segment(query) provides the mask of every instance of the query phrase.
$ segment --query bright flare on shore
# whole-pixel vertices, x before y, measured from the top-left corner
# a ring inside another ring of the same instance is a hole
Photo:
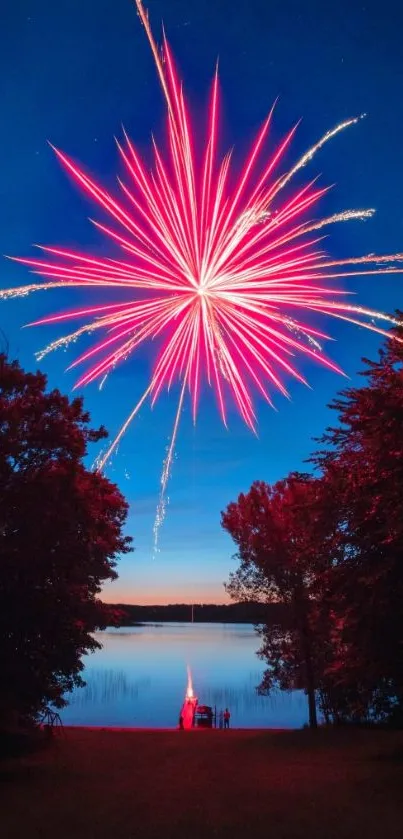
[[[186,695],[186,700],[192,700],[194,697],[194,693],[193,688],[191,671],[189,665],[187,668],[187,673],[188,677]]]
[[[290,192],[290,181],[331,138],[360,119],[350,119],[329,131],[288,170],[278,171],[297,127],[293,128],[259,168],[258,163],[271,126],[273,109],[269,113],[236,180],[230,172],[231,152],[219,159],[217,149],[219,96],[217,71],[213,82],[206,140],[201,155],[196,153],[186,99],[165,37],[161,54],[155,42],[141,0],[136,0],[137,9],[147,34],[167,106],[169,154],[163,154],[153,139],[154,169],[148,169],[125,132],[123,144],[117,143],[128,181],[118,180],[123,195],[119,200],[96,183],[63,153],[55,149],[60,162],[79,185],[110,218],[111,225],[93,222],[101,232],[122,249],[126,258],[98,258],[53,247],[43,247],[43,259],[19,259],[47,280],[0,292],[2,298],[21,296],[42,289],[81,286],[94,291],[95,301],[77,310],[49,316],[35,322],[41,325],[81,319],[85,324],[53,342],[36,356],[40,359],[55,348],[66,347],[85,333],[103,333],[102,338],[70,365],[87,364],[75,387],[99,380],[101,388],[107,375],[147,340],[159,345],[151,381],[96,467],[102,470],[136,414],[149,396],[153,405],[162,391],[177,381],[181,382],[178,407],[161,479],[161,491],[154,531],[156,545],[166,506],[166,490],[172,464],[181,411],[187,390],[190,394],[195,419],[201,383],[205,379],[215,391],[222,420],[226,424],[226,396],[231,395],[249,428],[257,428],[251,387],[271,403],[270,387],[288,396],[283,377],[305,381],[292,360],[296,354],[306,355],[341,373],[340,369],[322,353],[321,341],[327,336],[302,319],[308,314],[330,315],[387,335],[372,319],[396,323],[390,316],[345,302],[345,293],[335,287],[334,279],[350,276],[401,272],[402,253],[380,257],[373,254],[335,261],[322,250],[321,237],[314,234],[326,225],[373,216],[374,210],[347,210],[316,221],[309,214],[327,190],[311,182]],[[106,304],[102,302],[102,289],[125,290],[124,300]],[[127,291],[137,291],[129,301]]]

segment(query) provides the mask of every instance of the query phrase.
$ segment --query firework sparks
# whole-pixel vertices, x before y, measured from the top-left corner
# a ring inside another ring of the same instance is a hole
[[[187,682],[186,699],[189,700],[193,700],[194,698],[194,692],[193,687],[192,676],[191,671],[189,665],[187,667],[187,675],[188,677]]]
[[[334,279],[358,275],[402,272],[403,254],[379,256],[373,254],[333,261],[321,248],[321,238],[308,236],[334,223],[371,218],[374,209],[346,210],[315,221],[310,214],[326,190],[311,182],[290,192],[291,180],[332,138],[362,118],[347,119],[325,134],[289,169],[277,175],[296,128],[292,129],[261,169],[258,165],[272,120],[273,107],[254,142],[235,186],[229,186],[231,154],[218,159],[217,142],[219,107],[218,74],[214,76],[205,146],[201,156],[195,152],[187,104],[166,38],[160,54],[141,0],[135,2],[149,41],[166,103],[168,118],[168,154],[163,154],[153,140],[154,168],[149,172],[126,133],[118,148],[128,180],[119,180],[123,198],[118,199],[97,184],[63,153],[54,149],[64,168],[110,219],[111,227],[94,221],[99,230],[123,251],[124,259],[102,259],[57,248],[42,248],[43,258],[17,260],[30,266],[45,281],[1,291],[0,298],[23,296],[41,289],[79,287],[95,290],[109,288],[137,291],[132,300],[105,305],[97,302],[76,311],[47,316],[35,324],[51,324],[73,319],[85,321],[81,327],[49,344],[38,355],[38,360],[59,347],[65,348],[85,334],[99,331],[104,336],[70,366],[88,362],[75,387],[98,381],[101,389],[109,373],[146,341],[158,338],[159,349],[150,383],[104,454],[100,455],[95,468],[103,470],[128,427],[148,397],[154,404],[162,389],[180,381],[180,396],[161,479],[161,492],[154,529],[155,550],[167,502],[166,493],[186,390],[190,392],[194,420],[203,377],[215,391],[222,420],[226,422],[226,398],[230,394],[246,424],[255,431],[256,423],[252,387],[271,403],[270,389],[288,395],[283,379],[290,376],[306,383],[293,362],[293,356],[300,353],[320,361],[330,369],[342,372],[322,351],[322,341],[329,337],[298,318],[310,312],[349,321],[385,335],[389,333],[372,321],[381,319],[389,325],[397,323],[392,317],[346,302]]]

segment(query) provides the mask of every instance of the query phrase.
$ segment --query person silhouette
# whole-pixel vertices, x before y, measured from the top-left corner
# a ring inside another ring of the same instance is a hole
[[[229,729],[230,723],[230,716],[231,716],[229,711],[228,708],[226,708],[223,715],[224,719],[224,729]]]

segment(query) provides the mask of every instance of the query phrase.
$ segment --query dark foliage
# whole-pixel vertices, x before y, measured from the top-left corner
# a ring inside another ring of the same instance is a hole
[[[329,428],[320,442],[324,448],[313,457],[323,476],[322,481],[330,487],[338,513],[341,559],[334,568],[329,584],[337,628],[334,640],[335,654],[330,673],[338,689],[347,697],[350,710],[357,718],[372,716],[379,719],[385,716],[403,719],[403,345],[391,339],[380,351],[378,362],[365,360],[366,368],[362,374],[368,380],[363,387],[346,389],[330,406],[337,412],[339,423],[335,428]],[[403,338],[403,328],[398,333]]]
[[[222,515],[222,524],[237,544],[240,567],[231,576],[228,589],[232,597],[247,599],[259,596],[269,603],[282,603],[288,607],[288,622],[265,624],[260,631],[263,642],[260,655],[269,664],[260,690],[268,692],[277,686],[282,689],[303,688],[308,696],[310,724],[316,726],[316,712],[315,691],[321,687],[321,668],[319,664],[323,649],[316,604],[321,595],[321,578],[332,559],[335,543],[335,523],[332,505],[324,498],[321,482],[309,476],[296,473],[272,486],[259,482],[254,483],[247,495],[241,494],[236,503],[231,503]]]
[[[45,375],[25,373],[16,362],[10,364],[5,356],[0,356],[0,674],[0,722],[5,724],[13,718],[34,715],[50,701],[59,707],[63,705],[63,693],[81,684],[82,656],[99,646],[90,633],[112,621],[113,617],[98,597],[103,582],[116,578],[115,566],[118,555],[128,551],[131,540],[121,534],[127,513],[127,505],[119,490],[102,475],[88,470],[83,463],[88,444],[107,436],[103,427],[96,431],[89,428],[89,415],[84,411],[81,399],[70,400],[57,390],[47,392]]]
[[[314,698],[318,700],[326,721],[340,722],[403,721],[403,345],[394,339],[403,336],[403,328],[398,328],[380,351],[378,362],[365,361],[365,385],[347,389],[330,405],[338,414],[338,426],[329,429],[319,442],[322,448],[313,458],[319,476],[293,475],[271,487],[258,481],[222,514],[222,523],[238,546],[239,569],[231,575],[228,590],[234,598],[286,603],[289,607],[290,624],[265,625],[261,631],[263,644],[259,654],[269,663],[262,689],[303,687],[310,698],[310,721],[314,721]]]

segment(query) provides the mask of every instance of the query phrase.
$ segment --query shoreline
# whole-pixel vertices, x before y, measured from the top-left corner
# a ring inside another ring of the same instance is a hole
[[[89,731],[93,732],[110,731],[115,733],[122,732],[137,732],[142,733],[149,732],[162,733],[179,731],[179,726],[165,727],[148,727],[97,725],[89,726],[90,725],[72,724],[62,724],[63,731]],[[225,731],[233,732],[258,733],[262,734],[270,732],[273,733],[296,732],[305,730],[301,728],[273,728],[275,727],[259,728],[251,727],[245,728],[232,726]],[[224,729],[214,728],[195,727],[190,729],[183,729],[192,732],[217,732],[224,731]],[[56,733],[61,730],[59,725],[54,727]],[[320,726],[317,730],[321,730]]]

